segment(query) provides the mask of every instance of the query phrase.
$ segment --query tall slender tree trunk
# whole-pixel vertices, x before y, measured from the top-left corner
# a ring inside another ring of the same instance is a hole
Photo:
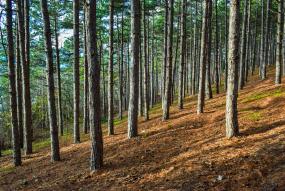
[[[97,47],[96,24],[96,0],[91,0],[85,4],[86,10],[87,25],[86,23],[87,31],[87,47],[88,53],[89,75],[89,107],[90,123],[91,145],[91,158],[90,165],[91,171],[97,170],[103,167],[103,142],[101,125],[101,121],[100,92],[100,65],[98,59]]]
[[[243,19],[242,33],[241,42],[241,52],[240,65],[239,70],[240,68],[239,77],[239,89],[243,89],[243,88],[245,84],[245,69],[246,59],[247,41],[247,24],[248,12],[248,8],[249,0],[245,0],[244,12]]]
[[[80,107],[79,108],[80,99],[80,87],[79,58],[79,7],[80,5],[79,0],[74,0],[73,3],[73,24],[74,50],[74,54],[73,77],[74,83],[73,81],[74,87],[73,91],[74,99],[74,143],[79,143],[80,141],[79,119]]]
[[[60,134],[62,137],[63,135],[63,121],[62,104],[62,98],[61,93],[62,95],[61,88],[61,77],[60,60],[59,48],[58,39],[58,30],[57,17],[56,15],[54,19],[55,21],[55,40],[56,58],[57,77],[58,93],[58,123]]]
[[[208,47],[209,33],[208,35],[209,29],[208,31],[209,19],[209,15],[210,1],[212,0],[205,0],[204,4],[203,21],[202,25],[201,50],[200,66],[199,83],[198,103],[197,106],[197,114],[200,114],[204,112],[205,92],[205,84],[206,72],[206,68],[208,57],[207,53]]]
[[[87,134],[89,129],[89,121],[90,123],[89,114],[89,88],[88,67],[89,69],[88,62],[87,45],[87,35],[86,22],[87,24],[86,17],[86,10],[84,7],[84,19],[83,23],[84,39],[84,122],[83,126],[84,125],[83,129],[85,134]],[[104,77],[103,79],[105,79]],[[105,105],[104,106],[105,108]]]
[[[247,43],[246,47],[246,51],[245,68],[245,72],[244,76],[245,75],[244,79],[247,83],[248,79],[248,74],[250,62],[251,52],[251,30],[252,32],[251,27],[251,0],[249,0],[248,5],[248,7],[247,12],[248,10],[247,17],[248,15],[247,20],[247,38],[246,43]]]
[[[239,134],[238,119],[237,103],[238,85],[238,75],[239,53],[239,29],[240,31],[239,17],[240,1],[238,0],[232,0],[231,4],[230,15],[229,39],[228,66],[228,84],[226,100],[226,137],[230,138]]]
[[[16,80],[17,98],[17,108],[18,122],[19,136],[19,140],[21,148],[23,148],[23,102],[22,83],[22,73],[21,62],[20,43],[20,33],[19,35],[20,31],[18,30],[15,32],[17,33],[16,36]],[[17,27],[16,27],[17,29],[19,28]]]
[[[149,83],[148,69],[149,65],[148,60],[148,53],[147,48],[148,50],[147,41],[147,24],[146,13],[145,0],[143,2],[143,11],[142,9],[143,15],[143,34],[144,34],[143,39],[143,43],[144,51],[143,49],[144,55],[144,91],[144,116],[145,120],[149,120],[149,112],[148,114],[149,108]]]
[[[285,64],[283,63],[282,62],[282,45],[284,29],[284,0],[279,0],[278,11],[278,16],[277,33],[277,44],[276,61],[276,73],[275,84],[281,84],[282,70],[282,64]]]
[[[219,80],[219,50],[220,46],[219,48],[219,31],[220,33],[219,29],[218,16],[218,0],[215,0],[215,10],[216,18],[215,22],[216,28],[214,29],[216,29],[215,33],[216,31],[215,38],[215,47],[216,45],[215,50],[215,80],[216,90],[216,94],[219,94],[220,93],[219,88],[220,87],[219,84],[220,83]]]
[[[209,99],[213,98],[212,89],[212,85],[211,87],[212,82],[211,77],[211,63],[212,41],[212,1],[210,1],[209,4],[209,9],[208,24],[207,29],[208,27],[208,43],[207,56],[206,73],[206,94],[208,99]]]
[[[22,69],[23,91],[23,110],[24,122],[23,120],[24,126],[24,150],[25,154],[31,154],[32,152],[32,121],[31,114],[32,116],[31,109],[30,91],[29,72],[29,66],[26,57],[28,55],[26,51],[28,50],[28,52],[30,48],[26,49],[26,44],[28,48],[28,45],[24,42],[26,42],[26,38],[29,38],[29,34],[26,36],[25,23],[25,13],[24,8],[28,8],[24,5],[28,2],[25,2],[22,0],[17,1],[17,11],[18,23],[18,27],[20,34],[20,41],[21,63]]]
[[[196,92],[196,85],[197,67],[198,63],[197,65],[198,44],[198,38],[197,40],[198,32],[198,27],[197,25],[198,21],[197,17],[198,13],[197,0],[196,0],[195,13],[194,31],[194,46],[193,44],[194,50],[193,57],[192,74],[192,94],[193,96]]]
[[[167,59],[167,50],[168,34],[168,24],[167,26],[168,20],[168,0],[166,0],[164,1],[165,5],[165,9],[164,22],[164,44],[163,57],[162,74],[162,80],[161,84],[162,88],[161,96],[162,100],[162,106],[164,105],[163,103],[165,99],[164,97],[165,93],[166,79],[166,75]]]
[[[48,100],[49,122],[50,126],[51,146],[51,160],[54,161],[59,161],[60,159],[59,145],[58,132],[57,120],[56,111],[55,97],[54,78],[54,68],[53,63],[52,44],[51,37],[50,20],[48,10],[47,0],[41,0],[41,5],[44,28],[45,46],[47,65],[47,79],[48,91],[47,89],[48,95]]]
[[[109,56],[108,75],[108,133],[109,135],[113,135],[114,133],[114,114],[113,95],[113,64],[114,48],[113,44],[114,32],[114,0],[110,0],[109,11],[110,16],[109,27],[110,27],[109,30]]]
[[[186,49],[186,16],[187,4],[187,0],[183,0],[181,6],[182,7],[181,12],[181,36],[180,45],[181,53],[180,57],[179,76],[179,86],[178,101],[178,105],[179,109],[183,109],[183,97],[184,99],[183,90],[185,81],[184,80],[184,72],[186,63],[185,62],[185,55],[187,54]]]
[[[224,87],[226,91],[227,89],[228,81],[227,83],[228,77],[228,7],[227,3],[228,5],[228,0],[224,0],[225,2],[225,61],[224,65],[225,71],[225,85]]]
[[[12,137],[13,159],[14,165],[16,166],[20,166],[21,164],[21,154],[19,138],[18,125],[17,114],[17,110],[16,79],[16,75],[14,61],[15,60],[14,53],[13,31],[13,24],[12,17],[13,13],[12,8],[12,1],[10,0],[6,0],[6,25],[7,33],[8,53],[7,51],[8,57],[8,70],[9,82],[10,88],[9,86],[10,97],[11,115]]]
[[[171,101],[172,83],[172,54],[173,34],[173,22],[174,8],[173,3],[174,5],[174,0],[169,0],[168,9],[168,20],[167,47],[167,58],[166,73],[165,80],[166,80],[165,84],[165,88],[163,104],[163,115],[162,119],[165,120],[169,119],[169,110]]]
[[[121,21],[121,34],[120,51],[120,56],[121,61],[120,64],[120,84],[119,91],[120,89],[119,95],[120,93],[120,99],[119,114],[119,119],[122,120],[123,101],[123,97],[124,79],[124,10],[122,12]],[[124,9],[124,5],[123,4],[123,9]]]
[[[138,75],[140,59],[139,56],[140,32],[140,1],[135,0],[131,0],[131,34],[132,32],[131,39],[131,58],[130,65],[131,63],[130,80],[130,96],[129,100],[128,117],[128,138],[130,138],[134,137],[138,135],[137,122],[138,124],[138,96],[139,80]]]

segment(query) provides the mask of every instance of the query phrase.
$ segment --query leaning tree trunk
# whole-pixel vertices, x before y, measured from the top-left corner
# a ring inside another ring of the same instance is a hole
[[[60,159],[59,143],[58,134],[57,118],[56,113],[55,95],[54,78],[53,73],[54,75],[53,59],[52,48],[51,33],[50,24],[50,20],[48,11],[48,7],[47,0],[41,0],[41,5],[44,28],[45,46],[47,65],[47,84],[48,100],[49,122],[50,126],[51,146],[51,161],[59,161]]]
[[[113,62],[114,48],[113,44],[114,32],[114,0],[110,0],[109,12],[110,16],[109,25],[110,29],[109,27],[109,56],[108,75],[108,133],[109,135],[113,135],[114,133],[114,116],[113,112],[114,108],[113,103]]]
[[[15,60],[14,55],[14,49],[13,34],[12,7],[12,1],[10,0],[6,0],[6,20],[7,34],[8,52],[7,50],[8,56],[8,73],[10,85],[9,91],[10,93],[11,118],[12,132],[12,141],[13,157],[13,161],[15,166],[20,166],[21,164],[21,154],[19,138],[18,126],[17,113],[17,107],[16,82],[16,78],[14,60]]]
[[[173,34],[173,20],[174,8],[173,3],[174,5],[174,0],[169,0],[168,9],[168,24],[167,43],[167,57],[166,72],[165,81],[166,79],[165,86],[165,90],[163,98],[163,120],[165,120],[169,119],[169,110],[171,101],[172,79],[172,54]]]
[[[279,0],[278,11],[278,17],[277,34],[277,41],[276,64],[276,75],[275,84],[281,84],[282,70],[282,43],[283,39],[284,23],[284,0]]]
[[[101,125],[101,121],[100,114],[101,116],[100,97],[100,65],[98,61],[97,47],[96,26],[96,0],[91,0],[85,4],[86,10],[87,26],[86,24],[87,30],[87,47],[88,53],[89,75],[89,106],[90,122],[91,144],[91,158],[90,167],[92,171],[97,170],[103,167],[103,142]]]
[[[138,100],[139,80],[138,76],[139,72],[139,65],[140,59],[139,55],[140,37],[140,1],[135,0],[131,0],[131,35],[131,59],[130,64],[131,68],[130,75],[130,95],[129,99],[128,118],[128,137],[130,138],[134,137],[138,135],[137,122],[138,124]]]
[[[231,4],[230,17],[229,37],[228,68],[228,84],[226,100],[226,137],[230,138],[234,136],[238,135],[239,131],[238,122],[237,99],[238,93],[238,75],[239,53],[239,29],[240,31],[239,17],[240,1],[238,0],[232,0]]]
[[[179,86],[178,101],[178,105],[179,109],[183,109],[183,97],[184,99],[183,90],[185,81],[184,80],[184,73],[186,62],[185,64],[186,46],[186,20],[187,0],[183,0],[182,2],[181,17],[181,36],[180,45],[181,53],[180,57],[179,74]]]
[[[197,106],[197,114],[199,114],[203,113],[204,108],[205,96],[205,84],[206,66],[208,58],[207,52],[208,48],[208,42],[209,34],[208,36],[209,29],[208,31],[209,17],[210,0],[205,0],[203,17],[201,43],[201,51],[200,66],[199,85],[198,101]]]

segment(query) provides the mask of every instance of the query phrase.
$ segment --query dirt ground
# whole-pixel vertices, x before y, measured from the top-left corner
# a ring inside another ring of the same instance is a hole
[[[159,105],[151,111],[150,120],[145,122],[140,118],[139,129],[139,137],[131,140],[127,139],[126,131],[127,127],[126,120],[115,127],[116,136],[104,136],[104,169],[92,174],[89,170],[90,144],[87,135],[81,144],[65,144],[61,146],[62,162],[50,163],[49,148],[45,148],[34,154],[23,159],[23,166],[16,168],[12,167],[10,156],[0,158],[0,190],[112,190],[214,190],[218,191],[239,190],[250,190],[254,191],[261,190],[285,190],[285,85],[274,86],[274,76],[272,71],[269,78],[262,82],[254,76],[244,89],[240,92],[238,105],[239,115],[240,136],[229,140],[225,138],[225,94],[214,95],[213,99],[206,101],[205,113],[198,116],[196,112],[196,97],[187,98],[185,102],[185,108],[179,112],[175,104],[171,109],[171,119],[165,122],[161,122],[161,110]]]

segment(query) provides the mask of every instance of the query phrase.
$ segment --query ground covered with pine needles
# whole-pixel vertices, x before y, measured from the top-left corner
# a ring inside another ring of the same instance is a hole
[[[240,92],[238,101],[240,136],[229,140],[225,138],[225,93],[214,95],[213,99],[206,101],[205,113],[198,116],[196,112],[196,96],[185,99],[185,108],[180,112],[174,104],[171,110],[171,119],[165,122],[161,122],[161,106],[157,106],[151,110],[150,120],[145,122],[140,118],[139,129],[140,137],[128,141],[126,133],[127,125],[126,119],[116,125],[115,130],[116,136],[104,136],[104,158],[105,168],[90,175],[89,167],[90,147],[89,136],[84,136],[81,144],[70,144],[71,140],[67,138],[61,142],[61,152],[62,162],[50,163],[49,147],[42,148],[34,154],[23,158],[23,166],[16,168],[12,167],[11,156],[0,157],[0,190],[219,190],[285,190],[285,85],[275,86],[273,70],[268,79],[263,81],[259,80],[257,76],[251,78],[245,89]]]

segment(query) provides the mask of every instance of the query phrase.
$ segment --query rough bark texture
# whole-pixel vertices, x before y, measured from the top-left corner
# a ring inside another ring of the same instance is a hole
[[[230,138],[234,136],[238,135],[239,131],[238,122],[237,101],[238,89],[238,75],[239,53],[239,29],[240,31],[239,17],[240,1],[238,0],[232,0],[231,5],[230,15],[229,40],[228,65],[228,84],[226,100],[226,137]]]
[[[16,79],[16,75],[14,61],[15,60],[14,55],[14,51],[13,32],[12,11],[12,1],[10,0],[6,0],[6,18],[7,36],[7,40],[8,46],[7,50],[8,56],[8,70],[9,82],[10,88],[9,86],[10,97],[11,115],[12,137],[13,160],[15,166],[20,166],[21,164],[21,154],[19,138],[18,125],[17,114],[17,110]]]
[[[74,0],[73,3],[73,26],[74,54],[73,73],[73,91],[74,116],[74,130],[73,134],[74,138],[74,143],[79,143],[80,141],[79,119],[80,107],[79,108],[80,97],[80,90],[79,85],[80,87],[79,60],[79,4],[79,0]]]
[[[172,78],[172,54],[173,34],[173,23],[174,5],[173,7],[174,2],[173,0],[169,0],[168,7],[168,24],[167,43],[167,62],[165,70],[166,70],[165,81],[166,79],[165,86],[165,90],[163,98],[163,114],[162,119],[165,120],[169,119],[169,109],[171,102],[171,92]]]
[[[60,159],[59,145],[58,132],[57,120],[56,111],[55,96],[54,79],[54,75],[53,77],[54,71],[53,63],[52,44],[51,37],[50,20],[48,10],[47,0],[41,0],[41,5],[44,28],[45,46],[47,65],[47,84],[48,104],[49,122],[50,126],[51,146],[51,161],[59,161]]]
[[[108,75],[108,133],[109,135],[113,135],[114,133],[114,114],[113,97],[113,62],[114,48],[113,44],[114,32],[114,0],[110,0],[109,11],[110,16],[109,25],[110,26],[109,31],[109,56]]]
[[[103,167],[103,143],[100,113],[101,115],[100,98],[100,65],[98,61],[97,50],[96,24],[96,0],[86,0],[86,11],[87,25],[86,23],[87,31],[87,48],[88,52],[89,74],[89,98],[90,120],[91,146],[91,158],[90,165],[91,171],[97,170]]]
[[[210,1],[209,4],[209,8],[208,23],[208,27],[207,25],[208,31],[208,43],[207,56],[206,73],[206,93],[207,99],[209,99],[213,98],[212,89],[212,85],[211,87],[212,82],[211,77],[211,68],[212,44],[212,1]]]
[[[137,136],[138,132],[137,126],[138,120],[138,96],[139,80],[138,76],[140,57],[139,59],[140,29],[140,2],[136,0],[131,0],[131,52],[131,56],[130,65],[131,69],[130,74],[130,96],[129,100],[128,117],[128,137],[131,138]]]
[[[282,44],[283,38],[284,26],[284,0],[279,0],[278,12],[278,16],[277,33],[277,44],[276,61],[276,75],[275,84],[281,84],[282,70],[282,64],[285,64],[283,63],[282,62]]]
[[[199,84],[198,102],[197,105],[197,114],[199,114],[203,113],[205,98],[205,82],[206,68],[208,57],[207,53],[208,47],[208,42],[209,34],[208,36],[209,29],[208,31],[209,17],[209,10],[210,0],[205,0],[204,3],[203,21],[202,25],[201,48],[200,55],[201,53],[200,64]]]

